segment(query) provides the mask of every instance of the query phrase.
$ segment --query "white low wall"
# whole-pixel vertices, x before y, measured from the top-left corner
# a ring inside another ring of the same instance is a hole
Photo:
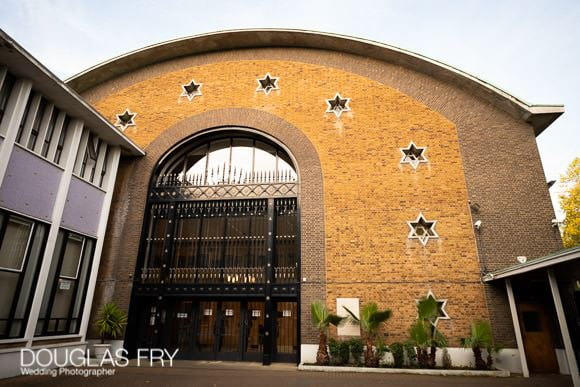
[[[72,352],[72,360],[79,363],[84,356],[86,348],[86,342],[70,343],[41,346],[43,347],[24,348],[20,347],[0,350],[0,379],[12,377],[21,375],[21,360],[24,360],[24,365],[31,364],[33,356],[30,351],[34,352],[37,361],[25,368],[47,368],[51,369],[70,365],[67,353],[70,354],[75,348],[77,351]],[[25,350],[21,355],[21,349]]]
[[[494,365],[496,368],[509,370],[512,373],[522,373],[521,364],[518,349],[506,348],[494,356]],[[447,348],[452,361],[452,366],[461,366],[474,367],[474,361],[473,352],[468,349],[453,347]],[[319,346],[315,344],[301,344],[301,364],[312,364],[316,362],[316,354]],[[439,349],[436,356],[437,365],[442,366],[442,357],[443,351]],[[393,361],[392,355],[387,353],[384,360],[389,364]],[[485,358],[488,354],[484,351]]]

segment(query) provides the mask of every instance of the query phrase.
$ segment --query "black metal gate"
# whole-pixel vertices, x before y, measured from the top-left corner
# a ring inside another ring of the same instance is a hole
[[[179,349],[181,358],[240,360],[262,360],[266,365],[272,361],[297,361],[298,357],[299,243],[299,219],[297,175],[283,151],[265,143],[248,139],[228,138],[217,140],[180,155],[181,159],[169,159],[172,167],[160,166],[162,173],[155,177],[150,192],[139,259],[133,290],[130,324],[137,337],[128,337],[128,345],[132,350],[146,344]],[[252,167],[247,171],[237,169],[233,162],[236,157],[236,144],[253,144]],[[220,168],[210,169],[212,148],[216,152],[229,148],[229,161]],[[256,170],[256,159],[266,159],[266,155],[276,162],[272,171]],[[205,169],[196,167],[205,158]],[[195,169],[204,171],[198,174],[187,174]]]

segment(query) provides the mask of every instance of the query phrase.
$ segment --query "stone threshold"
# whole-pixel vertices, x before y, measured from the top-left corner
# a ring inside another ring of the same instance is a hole
[[[297,369],[301,371],[322,372],[357,373],[401,374],[427,375],[444,376],[477,376],[500,377],[509,377],[511,373],[507,370],[469,370],[447,369],[436,369],[386,368],[354,367],[326,366],[321,366],[300,364]]]

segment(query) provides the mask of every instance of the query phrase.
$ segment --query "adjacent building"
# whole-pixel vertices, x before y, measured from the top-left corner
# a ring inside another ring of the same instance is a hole
[[[0,30],[0,377],[20,375],[20,348],[50,348],[59,351],[75,348],[85,348],[87,328],[119,160],[121,156],[136,156],[144,154],[136,145],[99,114],[70,88],[52,74],[7,35]]]

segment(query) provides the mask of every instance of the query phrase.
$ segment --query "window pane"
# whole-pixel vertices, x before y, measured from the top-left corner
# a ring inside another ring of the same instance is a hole
[[[71,279],[59,278],[58,280],[55,297],[53,304],[50,319],[62,319],[67,318],[70,310],[71,302],[73,298],[75,287],[76,281]]]
[[[237,183],[244,183],[248,178],[252,171],[253,159],[253,141],[249,139],[234,139],[233,141],[231,158],[232,172],[231,181]]]
[[[230,150],[230,139],[223,140],[219,140],[211,143],[208,158],[208,175],[207,180],[209,184],[217,184],[222,183],[227,175],[227,171],[229,170]]]
[[[276,152],[275,148],[267,144],[257,141],[256,142],[254,170],[254,171],[263,174],[268,172],[273,173],[276,169]]]
[[[60,276],[64,277],[68,277],[77,278],[77,272],[81,254],[83,242],[84,238],[76,235],[70,234],[67,241],[61,269]]]
[[[81,307],[84,303],[86,287],[89,280],[90,268],[92,261],[92,257],[94,244],[94,240],[90,239],[87,239],[85,245],[83,253],[82,264],[78,279],[78,290],[76,295],[73,309],[72,318],[82,318],[82,312]],[[76,325],[73,330],[71,326],[71,333],[76,332]]]
[[[19,273],[13,272],[0,271],[0,320],[5,319],[9,317],[19,277]],[[0,328],[0,334],[4,333]]]
[[[279,151],[278,154],[278,162],[277,169],[279,178],[285,181],[293,181],[297,180],[297,175],[289,156],[284,153]]]
[[[185,159],[185,169],[187,178],[190,179],[194,178],[195,176],[204,175],[207,161],[207,145],[205,145],[197,148],[193,151],[188,154]],[[180,169],[170,173],[181,173],[182,171]],[[181,169],[181,162],[179,167]]]
[[[8,269],[21,270],[26,253],[26,249],[32,227],[32,223],[20,218],[10,216],[0,249],[0,267]]]
[[[47,232],[47,226],[40,223],[36,223],[33,237],[30,246],[28,256],[28,261],[26,265],[26,270],[18,298],[18,302],[14,317],[18,319],[23,319],[26,317],[29,301],[32,296],[35,289],[35,284],[37,276],[37,268],[42,259],[45,245],[45,239]]]

